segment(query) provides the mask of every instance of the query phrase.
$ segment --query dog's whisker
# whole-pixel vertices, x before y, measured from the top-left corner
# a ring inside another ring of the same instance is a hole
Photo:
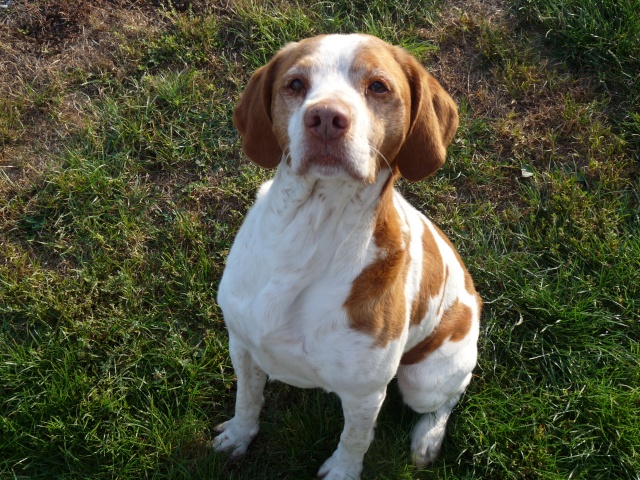
[[[369,146],[370,150],[371,150],[381,158],[382,158],[389,168],[390,171],[394,171],[393,170],[389,162],[385,156],[377,149],[372,145],[370,143]]]

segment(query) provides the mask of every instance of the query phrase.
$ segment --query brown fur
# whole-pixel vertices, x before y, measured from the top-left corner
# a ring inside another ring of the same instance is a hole
[[[353,283],[350,294],[344,305],[349,315],[351,327],[374,337],[376,346],[383,347],[393,340],[399,338],[404,328],[406,317],[406,303],[404,291],[404,283],[410,258],[406,246],[409,242],[409,238],[403,238],[400,228],[400,218],[393,205],[392,194],[393,196],[392,177],[383,189],[376,213],[373,237],[380,251],[378,259],[363,270]]]
[[[275,168],[281,160],[283,151],[289,139],[278,138],[274,131],[273,118],[280,122],[288,122],[290,109],[283,112],[273,112],[273,101],[279,90],[285,87],[282,83],[282,72],[286,72],[296,61],[310,52],[322,36],[318,36],[296,43],[289,44],[284,47],[264,66],[255,71],[234,110],[233,117],[234,124],[242,136],[242,144],[243,150],[249,159],[261,166],[267,168]]]
[[[377,39],[372,39],[371,44],[367,43],[359,48],[356,60],[351,69],[350,75],[360,90],[367,93],[367,103],[372,112],[370,116],[372,133],[369,140],[391,167],[397,170],[395,159],[409,130],[411,110],[411,94],[408,82],[403,69],[395,60],[389,45]],[[391,90],[379,99],[375,94],[368,92],[369,85],[377,80],[381,81]],[[386,166],[385,161],[380,157],[378,168]]]
[[[417,297],[414,301],[412,307],[410,321],[411,325],[419,325],[427,313],[430,299],[439,294],[446,279],[446,274],[441,256],[436,241],[426,223],[423,223],[424,229],[422,237],[423,253],[422,273],[420,289]]]
[[[272,126],[270,114],[270,107],[267,111],[266,105],[270,105],[270,94],[277,64],[279,59],[275,57],[270,63],[258,69],[252,76],[233,113],[233,121],[237,129],[243,136],[243,150],[247,157],[259,165],[266,168],[274,168],[279,162],[283,153],[275,136],[270,134]]]
[[[402,176],[409,181],[418,181],[433,173],[444,164],[446,156],[446,150],[456,131],[459,123],[457,108],[453,100],[446,92],[433,76],[427,73],[417,60],[401,48],[394,47],[397,61],[403,66],[411,88],[411,123],[409,132],[397,156],[397,162]]]
[[[436,233],[444,240],[454,253],[459,264],[463,267],[465,276],[465,288],[467,291],[469,293],[477,296],[479,302],[481,303],[481,298],[477,295],[473,280],[471,276],[466,269],[462,260],[457,250],[449,239],[438,227],[434,226]]]
[[[428,355],[437,349],[447,340],[456,342],[464,339],[469,332],[472,324],[472,312],[470,307],[457,300],[449,309],[445,311],[438,326],[430,335],[403,355],[401,359],[401,364],[408,365],[418,363],[425,359]]]

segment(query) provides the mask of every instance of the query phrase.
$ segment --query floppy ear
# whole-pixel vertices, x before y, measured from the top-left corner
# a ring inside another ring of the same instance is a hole
[[[418,181],[433,173],[445,163],[446,151],[457,129],[459,120],[456,104],[434,77],[429,74],[415,58],[403,50],[399,49],[398,61],[404,68],[410,85],[411,95],[411,110],[409,131],[401,148],[396,158],[398,167],[402,176],[410,181]]]
[[[272,128],[271,106],[275,73],[280,56],[276,55],[269,63],[255,71],[250,80],[248,85],[242,94],[234,110],[233,117],[234,124],[242,136],[242,146],[244,152],[250,160],[265,168],[275,168],[281,160],[282,152]]]

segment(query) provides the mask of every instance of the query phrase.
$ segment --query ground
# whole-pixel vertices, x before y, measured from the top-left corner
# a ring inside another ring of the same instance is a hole
[[[414,419],[392,384],[365,465],[364,478],[638,478],[640,379],[640,198],[638,194],[640,132],[637,0],[467,0],[205,1],[0,0],[0,57],[0,431],[0,478],[168,478],[201,479],[310,478],[335,447],[342,421],[338,402],[332,396],[273,383],[268,386],[261,431],[243,462],[231,462],[208,449],[213,426],[229,418],[233,411],[234,381],[223,320],[216,303],[216,291],[229,247],[261,183],[272,175],[245,160],[230,113],[250,74],[286,42],[318,33],[363,31],[408,48],[441,82],[459,105],[461,123],[444,167],[424,182],[397,182],[402,194],[437,223],[457,246],[484,300],[478,365],[467,393],[452,416],[441,460],[425,471],[410,466],[407,437]]]

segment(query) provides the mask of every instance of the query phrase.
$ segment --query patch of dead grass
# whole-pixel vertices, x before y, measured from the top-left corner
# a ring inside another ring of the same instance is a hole
[[[431,29],[421,31],[422,36],[441,47],[431,60],[430,69],[457,101],[466,101],[471,121],[477,119],[488,123],[493,133],[486,150],[492,151],[480,160],[509,169],[512,173],[489,185],[478,185],[473,179],[468,186],[462,179],[456,185],[461,200],[480,188],[485,198],[496,204],[497,208],[518,202],[517,186],[521,165],[530,165],[544,172],[552,167],[594,176],[593,167],[608,162],[612,151],[622,155],[619,141],[606,126],[607,122],[603,108],[592,108],[601,101],[595,95],[594,80],[585,76],[576,76],[559,63],[531,32],[524,31],[504,0],[491,0],[472,2],[464,0],[448,0],[443,3],[441,21]],[[593,142],[594,130],[599,130],[603,143],[594,148]]]
[[[34,2],[17,0],[0,13],[0,82],[6,109],[10,109],[15,118],[6,135],[0,137],[0,196],[7,196],[14,185],[36,181],[34,175],[47,167],[65,139],[87,125],[86,108],[91,96],[99,93],[90,88],[91,79],[104,74],[123,76],[130,67],[119,48],[121,44],[153,31],[161,24],[161,18],[152,2],[81,0],[39,0]]]

